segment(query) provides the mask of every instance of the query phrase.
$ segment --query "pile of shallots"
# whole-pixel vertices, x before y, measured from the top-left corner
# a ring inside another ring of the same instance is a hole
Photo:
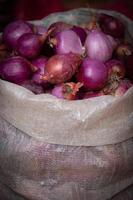
[[[34,25],[26,21],[17,20],[8,24],[3,31],[0,44],[0,78],[7,81],[17,84],[26,88],[37,94],[48,93],[62,99],[73,100],[90,98],[103,95],[109,95],[120,96],[124,94],[133,84],[133,46],[125,39],[125,30],[126,28],[120,20],[112,16],[101,13],[91,19],[87,24],[79,26],[62,22],[57,22],[52,24],[48,27],[44,27],[43,25]]]

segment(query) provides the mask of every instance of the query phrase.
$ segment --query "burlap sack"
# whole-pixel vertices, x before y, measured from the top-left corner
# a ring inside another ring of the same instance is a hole
[[[6,81],[0,80],[0,196],[0,200],[93,200],[119,199],[125,195],[125,200],[131,200],[133,195],[132,193],[133,175],[133,153],[132,149],[133,145],[133,87],[128,90],[126,94],[121,97],[103,96],[85,100],[70,101],[62,100],[48,94],[35,95],[28,90],[20,86],[10,83]],[[91,15],[97,12],[101,12],[101,10],[85,9],[76,9],[68,12],[53,14],[41,21],[37,21],[33,23],[42,23],[48,26],[53,22],[58,21],[65,21],[77,24],[88,21]],[[108,12],[121,18],[127,27],[127,37],[131,41],[133,33],[133,22],[121,14],[114,12]],[[127,190],[124,189],[130,186]]]

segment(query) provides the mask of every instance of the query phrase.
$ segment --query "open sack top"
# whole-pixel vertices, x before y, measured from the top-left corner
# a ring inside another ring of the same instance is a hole
[[[109,95],[97,97],[91,99],[70,101],[59,99],[49,94],[44,94],[36,95],[24,88],[15,84],[0,80],[0,116],[8,122],[30,136],[47,143],[80,146],[94,146],[118,143],[133,137],[133,87],[128,90],[122,97],[116,97]],[[127,37],[132,41],[133,31],[133,23],[131,20],[117,12],[81,8],[74,10],[61,13],[52,14],[40,21],[36,21],[33,23],[43,24],[47,26],[56,21],[63,21],[78,24],[88,21],[89,17],[98,12],[105,12],[121,18],[127,27]]]

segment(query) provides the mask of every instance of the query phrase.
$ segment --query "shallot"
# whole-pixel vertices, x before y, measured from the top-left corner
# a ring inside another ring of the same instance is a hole
[[[8,24],[5,28],[3,32],[3,40],[8,47],[12,48],[16,48],[17,42],[18,40],[23,34],[28,33],[33,33],[32,27],[31,24],[28,23],[28,22],[20,20],[15,20],[17,21],[14,21]]]
[[[81,55],[85,54],[84,53],[84,49],[82,45],[81,41],[79,37],[74,31],[70,30],[66,30],[62,31],[58,33],[57,33],[55,37],[50,39],[50,45],[51,45],[55,48],[55,52],[58,54],[62,54],[73,53]]]
[[[84,83],[83,84],[83,86],[88,89],[93,90],[97,90],[103,88],[108,79],[108,74],[107,67],[102,62],[95,59],[91,59],[88,57],[86,57],[83,61],[80,68],[79,69],[76,76],[78,82]]]
[[[6,59],[1,63],[0,64],[0,75],[2,79],[18,84],[30,78],[33,72],[32,69],[33,69],[31,63],[25,59],[19,56],[14,56],[16,57],[10,57]]]
[[[46,40],[47,37],[49,33],[47,32],[42,35],[30,33],[23,34],[18,40],[17,43],[16,50],[19,54],[20,55],[26,58],[34,58],[39,55],[45,40]]]
[[[45,75],[43,76],[42,77],[43,80],[46,80],[51,83],[54,84],[62,83],[67,81],[71,79],[74,74],[75,74],[78,69],[79,66],[81,62],[81,57],[79,55],[71,53],[67,54],[60,54],[55,55],[48,59],[48,60],[45,67]]]
[[[124,35],[125,31],[125,27],[123,23],[117,18],[113,16],[107,14],[101,13],[98,18],[98,22],[103,32],[117,38],[125,36]]]
[[[125,76],[126,71],[125,66],[123,63],[123,62],[120,61],[115,59],[110,59],[112,60],[107,61],[105,64],[107,68],[108,72],[108,79],[107,83],[103,89],[104,94],[113,94],[117,87],[118,87],[121,80],[121,78],[122,80]]]
[[[112,57],[113,49],[114,51],[114,46],[112,45],[113,43],[113,38],[109,39],[107,35],[102,32],[102,31],[98,29],[94,29],[92,30],[91,30],[87,37],[85,41],[85,46],[87,54],[91,59],[97,59],[97,60],[105,62],[106,61]],[[115,41],[114,42],[115,44]]]

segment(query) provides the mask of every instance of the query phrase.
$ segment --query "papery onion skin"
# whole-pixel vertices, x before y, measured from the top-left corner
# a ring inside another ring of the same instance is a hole
[[[101,13],[98,18],[98,22],[103,32],[112,36],[118,38],[124,37],[125,30],[125,26],[124,25],[120,20],[113,16],[102,13]]]
[[[109,60],[112,56],[113,50],[114,50],[112,44],[112,43],[107,36],[103,32],[98,29],[95,29],[91,31],[88,35],[85,41],[85,44],[86,52],[89,57],[93,59],[97,59],[97,60],[105,62],[105,61]]]
[[[106,83],[108,78],[108,74],[106,66],[102,62],[95,59],[91,59],[88,57],[86,57],[83,61],[80,68],[76,75],[76,77],[77,81],[83,83],[83,86],[88,89],[91,90],[98,90],[102,88],[103,88]]]
[[[0,74],[1,78],[10,82],[12,82],[18,84],[30,78],[33,72],[32,71],[32,67],[30,62],[29,62],[25,59],[19,56],[14,56],[16,57],[10,57],[4,60],[0,65]]]
[[[78,69],[79,66],[81,62],[81,57],[78,55],[71,53],[67,54],[63,54],[59,55],[58,54],[51,57],[47,62],[45,68],[45,76],[42,77],[43,80],[46,80],[51,83],[54,84],[62,83],[67,81],[71,79],[74,74],[75,74]]]
[[[54,46],[56,54],[62,54],[73,53],[81,55],[84,53],[83,47],[81,41],[79,37],[74,31],[70,30],[66,30],[59,32],[55,37],[50,40],[50,44]]]
[[[14,21],[8,24],[5,28],[3,32],[3,40],[8,47],[12,49],[15,49],[17,44],[18,39],[24,34],[27,33],[33,33],[32,27],[28,22],[20,20],[15,20],[17,21]]]

